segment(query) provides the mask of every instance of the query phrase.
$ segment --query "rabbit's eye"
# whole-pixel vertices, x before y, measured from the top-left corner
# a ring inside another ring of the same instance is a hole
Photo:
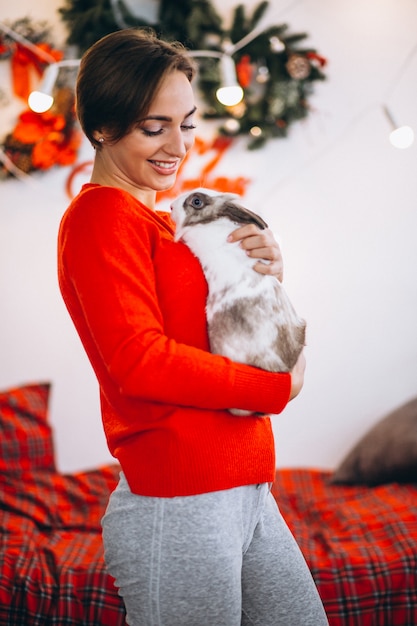
[[[191,200],[190,203],[193,208],[197,209],[201,209],[204,205],[204,203],[202,199],[198,196],[194,196]]]

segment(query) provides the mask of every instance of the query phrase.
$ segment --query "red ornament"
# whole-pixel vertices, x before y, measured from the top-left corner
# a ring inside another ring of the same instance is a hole
[[[243,55],[239,61],[236,65],[237,78],[240,85],[243,89],[247,88],[250,84],[252,80],[253,74],[253,67],[251,63],[251,59],[249,55]]]
[[[324,67],[327,63],[327,59],[324,57],[314,52],[306,52],[306,57],[313,62],[316,62],[320,67]]]

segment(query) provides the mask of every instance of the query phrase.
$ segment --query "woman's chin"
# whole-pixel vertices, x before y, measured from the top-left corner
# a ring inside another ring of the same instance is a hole
[[[167,191],[173,188],[175,184],[176,180],[176,175],[173,176],[168,178],[167,179],[167,180],[160,182],[155,190],[160,192]]]

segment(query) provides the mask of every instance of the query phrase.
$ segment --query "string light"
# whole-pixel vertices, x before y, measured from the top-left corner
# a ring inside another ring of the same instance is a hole
[[[237,81],[236,67],[232,54],[244,47],[263,32],[267,27],[267,21],[265,17],[262,25],[260,24],[234,45],[231,41],[223,41],[223,52],[208,50],[192,50],[187,53],[193,57],[210,57],[219,59],[220,67],[221,84],[216,92],[216,96],[220,103],[226,106],[234,106],[240,103],[244,97],[244,91]],[[30,94],[28,101],[29,107],[36,112],[44,112],[51,108],[53,101],[53,90],[58,77],[59,67],[68,66],[79,66],[80,59],[55,62],[49,58],[50,65],[45,71],[43,79],[38,89]],[[114,10],[117,4],[117,0],[111,0],[112,9]],[[274,38],[275,45],[282,45],[278,38]],[[29,47],[35,47],[30,42],[24,43]]]
[[[232,57],[227,54],[223,54],[220,59],[221,83],[221,87],[218,88],[216,92],[216,96],[220,103],[226,106],[233,106],[241,102],[244,96],[244,92],[242,88],[238,83],[236,73],[236,67]]]
[[[60,69],[64,67],[78,67],[80,63],[80,59],[69,59],[52,63],[48,66],[43,75],[43,77],[38,89],[34,91],[29,95],[28,102],[29,107],[35,112],[40,113],[46,112],[48,110],[52,107],[54,100],[53,94],[55,85],[57,81]]]
[[[414,142],[414,130],[408,125],[399,126],[395,121],[391,113],[386,104],[382,104],[382,109],[387,120],[391,128],[389,139],[390,143],[395,147],[401,149],[409,148]],[[415,44],[406,57],[396,75],[391,82],[390,86],[387,88],[383,102],[387,102],[391,97],[404,75],[415,55],[417,51],[417,44]]]
[[[57,63],[53,63],[48,66],[44,73],[43,78],[38,90],[31,92],[28,98],[28,105],[34,112],[43,113],[51,108],[54,100],[52,93],[58,76],[59,68]]]
[[[244,98],[244,92],[242,88],[238,83],[237,79],[235,62],[229,54],[212,51],[199,50],[195,51],[190,51],[189,55],[193,57],[211,57],[218,58],[220,65],[221,85],[217,91],[216,96],[221,103],[226,106],[232,106],[237,104]],[[52,63],[48,66],[44,73],[43,78],[37,90],[33,91],[29,96],[28,101],[29,107],[34,111],[39,113],[44,112],[51,108],[53,101],[53,93],[56,82],[58,78],[59,70],[63,67],[78,67],[80,63],[80,59],[75,59],[71,60],[65,60]]]
[[[235,44],[225,42],[223,52],[204,50],[189,51],[190,56],[197,57],[213,57],[219,59],[220,67],[221,84],[216,92],[216,96],[220,103],[226,106],[234,106],[240,103],[244,97],[244,91],[237,81],[236,68],[232,55],[263,32],[266,28],[258,26],[240,41]],[[0,29],[12,38],[29,49],[43,60],[49,64],[44,74],[38,89],[29,94],[28,105],[34,112],[41,113],[50,109],[53,104],[53,91],[58,78],[58,74],[61,67],[78,67],[81,59],[66,60],[56,62],[53,57],[39,48],[30,41],[1,22]],[[383,104],[382,109],[391,127],[389,138],[392,145],[400,149],[406,149],[414,143],[414,130],[408,125],[398,126],[387,106]],[[405,70],[416,52],[415,46],[408,56],[388,92],[392,92],[396,86]],[[281,51],[283,44],[279,38],[275,36],[270,38],[271,48],[277,51]],[[250,132],[256,136],[257,127],[253,127]]]
[[[389,136],[389,140],[391,144],[395,147],[399,149],[406,149],[412,145],[414,141],[414,132],[412,128],[408,125],[398,126],[394,120],[392,115],[388,108],[384,105],[382,108],[385,115],[392,129]]]

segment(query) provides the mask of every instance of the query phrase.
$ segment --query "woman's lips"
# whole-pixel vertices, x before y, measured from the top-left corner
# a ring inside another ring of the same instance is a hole
[[[177,161],[174,162],[170,161],[149,160],[154,169],[159,173],[163,175],[170,175],[176,172],[178,168],[179,162]]]

